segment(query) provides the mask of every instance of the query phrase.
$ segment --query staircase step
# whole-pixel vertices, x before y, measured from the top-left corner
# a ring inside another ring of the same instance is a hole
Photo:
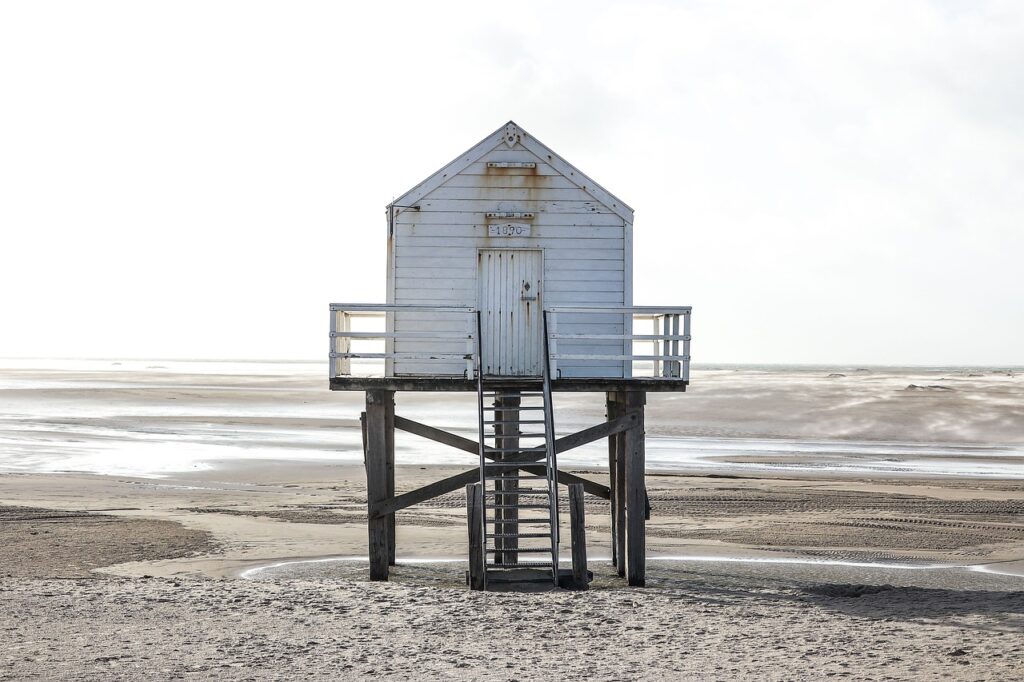
[[[486,537],[489,539],[504,538],[550,538],[550,533],[488,533]]]
[[[497,453],[545,453],[545,446],[530,446],[528,447],[502,448],[488,447],[484,452]]]
[[[505,424],[541,424],[545,423],[545,420],[527,420],[485,420],[484,424],[488,425]]]
[[[484,495],[497,495],[501,494],[508,495],[550,495],[551,490],[544,488],[519,488],[507,489],[508,488],[500,490],[485,490]]]
[[[500,438],[527,438],[546,437],[547,433],[525,433],[521,432],[519,433],[486,434],[485,433],[485,438],[495,439]]]
[[[529,397],[543,397],[543,392],[539,392],[533,391],[527,392],[510,393],[501,393],[497,392],[491,393],[484,393],[483,396],[487,397],[514,398]],[[515,409],[514,406],[508,409]]]
[[[485,523],[490,524],[494,523],[505,524],[528,524],[533,523],[546,524],[550,524],[551,519],[546,517],[540,518],[528,518],[506,519],[499,519],[489,518],[485,519]]]
[[[492,509],[550,509],[550,504],[536,504],[527,503],[523,504],[493,504],[487,505],[487,508]]]
[[[529,406],[519,406],[514,409],[521,410],[543,410],[545,406],[538,406],[533,405]],[[482,410],[488,411],[503,410],[507,410],[510,408],[504,407],[488,406],[484,406]]]
[[[503,564],[486,563],[486,569],[510,569],[533,568],[552,568],[552,562],[536,562],[528,561],[526,562]]]
[[[528,547],[530,548],[518,547],[492,548],[487,548],[483,551],[487,553],[502,553],[506,552],[525,553],[551,553],[551,546],[547,547]]]

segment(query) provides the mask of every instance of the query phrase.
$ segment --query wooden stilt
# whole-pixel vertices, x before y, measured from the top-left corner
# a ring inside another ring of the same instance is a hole
[[[395,494],[395,410],[394,393],[390,393],[391,399],[385,402],[385,439],[386,471],[386,484],[387,498],[393,498]],[[387,517],[388,566],[396,566],[396,516],[392,511]]]
[[[469,587],[474,590],[484,590],[486,586],[486,571],[483,536],[484,531],[482,514],[483,504],[483,486],[479,483],[473,483],[466,486],[467,496],[467,518],[469,549]]]
[[[569,498],[571,549],[573,584],[576,589],[588,589],[589,583],[588,576],[586,548],[584,502],[584,492],[582,484],[572,484],[568,486]]]
[[[609,482],[610,496],[611,551],[612,566],[618,566],[617,539],[617,519],[615,498],[616,462],[616,442],[617,434],[613,434],[608,437]],[[618,405],[614,400],[615,394],[611,392],[606,392],[606,421],[611,421],[621,416]]]
[[[627,534],[626,517],[626,462],[627,458],[626,445],[626,432],[621,432],[615,435],[615,465],[614,488],[612,493],[614,500],[612,507],[614,516],[615,536],[615,552],[617,560],[616,566],[618,575],[624,578],[626,574],[626,538]],[[623,392],[616,392],[614,400],[620,411],[625,412],[625,398]]]
[[[630,586],[645,586],[646,539],[645,534],[646,504],[644,411],[645,393],[641,391],[631,391],[626,393],[626,409],[638,416],[638,424],[624,433],[626,500],[626,576]]]
[[[370,512],[375,504],[379,504],[388,498],[388,473],[387,461],[388,441],[387,430],[389,405],[393,415],[394,395],[392,391],[382,390],[371,390],[366,392],[366,436],[365,465],[367,477],[368,521],[368,549],[370,568],[370,579],[376,581],[387,580],[389,573],[389,520],[387,515],[375,518]]]
[[[514,538],[499,537],[505,534],[512,534],[518,532],[518,509],[511,506],[518,504],[518,495],[509,493],[501,493],[496,496],[496,504],[510,506],[495,509],[495,518],[502,521],[495,523],[495,548],[504,550],[495,554],[495,563],[510,564],[518,564],[518,552],[506,549],[517,546]],[[494,399],[495,411],[496,421],[513,421],[518,423],[521,401],[521,396],[508,394]],[[503,449],[518,448],[520,441],[516,425],[512,425],[510,432],[506,424],[495,424],[495,432],[501,436],[496,439],[496,447]],[[505,480],[495,481],[495,490],[500,491],[507,489],[513,490],[519,487],[519,470],[509,470]],[[507,455],[502,455],[498,457],[502,459]]]

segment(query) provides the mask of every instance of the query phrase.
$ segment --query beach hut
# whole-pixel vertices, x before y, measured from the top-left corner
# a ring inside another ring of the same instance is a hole
[[[612,501],[613,560],[632,585],[644,584],[644,522],[648,513],[644,483],[643,406],[648,391],[685,391],[689,378],[690,308],[633,305],[633,209],[511,120],[387,206],[387,302],[383,304],[331,304],[330,389],[366,391],[367,409],[363,416],[368,481],[371,577],[385,579],[394,560],[394,511],[466,485],[469,510],[470,584],[477,588],[542,572],[556,582],[585,583],[582,493],[596,494]],[[393,455],[395,427],[478,455],[478,468],[419,490],[395,496]],[[399,391],[476,391],[479,411],[477,442],[394,415],[394,394]],[[553,420],[553,396],[560,391],[605,392],[608,420],[585,431],[557,438]],[[609,442],[610,481],[608,487],[557,470],[557,453],[605,437]],[[559,571],[559,484],[569,485],[574,571]]]

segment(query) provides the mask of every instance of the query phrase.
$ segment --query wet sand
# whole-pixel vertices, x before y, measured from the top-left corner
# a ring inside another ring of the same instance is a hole
[[[81,677],[265,679],[283,675],[330,679],[383,675],[414,679],[646,679],[687,676],[748,680],[805,678],[908,679],[939,675],[962,679],[1011,679],[1024,668],[1024,523],[1024,484],[1014,481],[893,480],[827,480],[820,477],[715,478],[675,475],[651,475],[649,588],[627,589],[607,561],[594,560],[595,581],[589,593],[473,594],[464,587],[464,507],[457,493],[398,514],[399,565],[390,584],[368,583],[365,560],[365,500],[361,470],[352,466],[250,462],[220,470],[158,479],[86,475],[7,474],[0,477],[0,499],[7,504],[40,508],[56,509],[65,529],[118,528],[101,543],[66,543],[67,536],[31,535],[34,572],[10,569],[25,562],[10,552],[0,553],[0,577],[4,603],[0,623],[9,643],[1,657],[0,679],[50,679],[54,670]],[[591,557],[608,556],[607,505],[595,499],[586,506]],[[412,487],[455,471],[444,467],[401,467],[399,488]],[[0,522],[4,545],[24,529],[10,520]],[[983,565],[1009,575],[950,567]],[[69,564],[106,568],[66,573]],[[347,561],[304,561],[323,557],[356,557]],[[659,560],[658,556],[689,557],[689,561]],[[84,515],[82,508],[108,510]]]
[[[0,620],[0,679],[106,678],[353,679],[376,675],[408,679],[778,679],[840,677],[859,679],[1015,679],[1024,667],[1024,476],[1003,478],[971,468],[995,459],[1016,467],[1019,376],[962,377],[986,383],[985,409],[964,408],[981,400],[961,384],[958,393],[907,391],[934,404],[894,417],[918,425],[898,438],[881,403],[904,405],[905,376],[853,377],[861,386],[838,391],[822,377],[708,376],[705,399],[727,412],[720,426],[710,408],[683,407],[697,395],[652,398],[648,425],[653,437],[730,439],[731,452],[650,472],[649,588],[626,589],[610,565],[608,503],[592,497],[587,500],[587,532],[595,580],[588,593],[474,594],[465,589],[465,499],[457,492],[398,513],[398,565],[387,585],[366,581],[365,483],[352,421],[359,402],[331,395],[328,408],[302,405],[316,398],[313,380],[224,378],[216,388],[200,375],[153,377],[151,386],[112,387],[109,375],[99,371],[79,389],[32,385],[5,389],[4,436],[11,448],[0,481]],[[472,466],[471,458],[432,465],[433,452],[408,441],[400,452],[399,493]],[[564,402],[560,431],[600,421],[600,404],[574,395]],[[444,426],[460,417],[450,402],[407,401],[411,416]],[[955,467],[932,475],[907,465],[931,442]],[[821,420],[845,413],[852,440],[833,439],[817,451],[811,440],[827,437]],[[815,418],[787,416],[803,398],[793,384],[821,389]],[[602,481],[597,451],[565,467]],[[803,444],[799,453],[745,447],[744,440]],[[25,462],[44,462],[49,455],[66,473],[44,473]],[[29,417],[40,400],[67,414]],[[984,442],[976,434],[988,422],[1001,439]],[[874,447],[893,460],[879,470],[863,464],[880,458]],[[966,416],[955,429],[942,415],[960,409]],[[861,396],[861,406],[844,406],[846,390]],[[752,384],[766,392],[742,407]],[[919,426],[930,411],[936,414],[934,431]],[[108,476],[88,472],[112,462]]]

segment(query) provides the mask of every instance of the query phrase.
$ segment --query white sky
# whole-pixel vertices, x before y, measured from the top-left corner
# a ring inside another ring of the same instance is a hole
[[[4,2],[0,8],[0,356],[315,358],[325,356],[328,302],[385,300],[385,204],[511,118],[635,208],[635,303],[694,305],[695,362],[1024,364],[1024,2],[670,2],[492,3],[134,2]]]

